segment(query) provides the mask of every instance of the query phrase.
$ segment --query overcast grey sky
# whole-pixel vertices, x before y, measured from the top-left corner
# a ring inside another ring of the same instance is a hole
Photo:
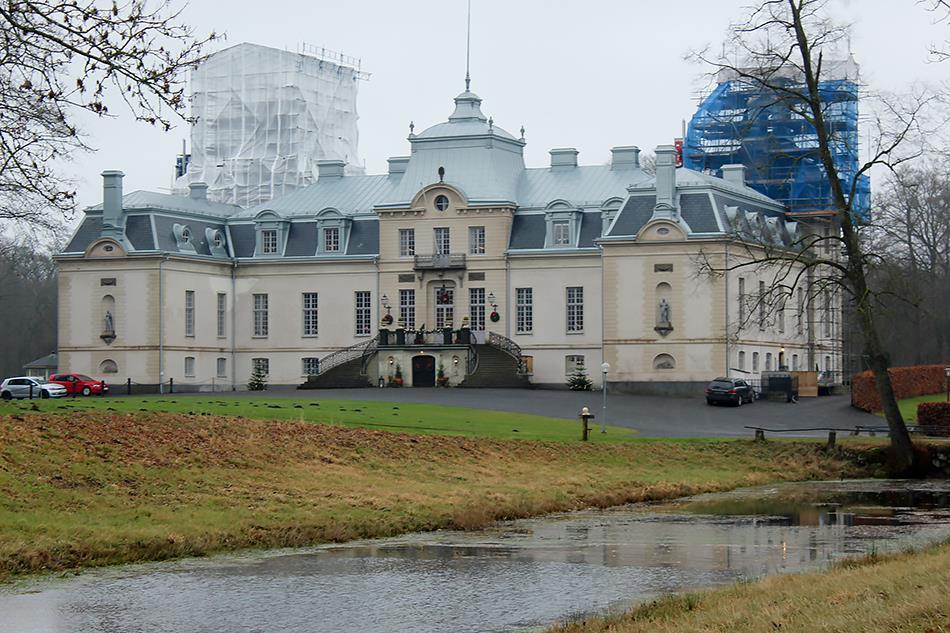
[[[684,59],[686,52],[709,44],[718,48],[730,22],[742,17],[748,0],[684,0],[661,2],[620,0],[472,0],[472,89],[483,98],[483,111],[512,134],[526,126],[526,161],[529,166],[545,165],[551,147],[577,147],[581,164],[605,163],[611,146],[634,144],[648,150],[679,135],[682,120],[692,116],[704,69]],[[384,172],[388,156],[408,154],[408,123],[414,120],[417,132],[448,117],[452,110],[452,98],[464,88],[466,0],[228,1],[193,0],[182,17],[202,34],[213,30],[228,34],[221,47],[245,41],[293,50],[303,41],[362,58],[363,69],[373,74],[369,82],[361,82],[358,103],[361,159],[370,173]],[[950,64],[927,63],[927,47],[950,36],[950,28],[914,0],[840,0],[834,4],[841,17],[854,25],[852,48],[866,81],[873,89],[903,90],[913,81],[942,82],[950,73]],[[80,123],[97,153],[79,156],[65,168],[77,177],[80,208],[99,202],[101,195],[100,171],[108,168],[125,171],[125,191],[168,189],[175,155],[189,132],[184,122],[166,134],[123,115],[116,120],[82,116]]]

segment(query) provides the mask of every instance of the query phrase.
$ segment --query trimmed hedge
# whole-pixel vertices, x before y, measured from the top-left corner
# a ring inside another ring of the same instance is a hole
[[[917,411],[917,420],[918,426],[923,427],[924,432],[931,435],[950,435],[950,402],[925,402],[918,404]]]
[[[895,367],[888,370],[893,388],[897,399],[902,399],[944,392],[946,384],[946,378],[944,372],[944,365],[923,365],[907,367]],[[873,411],[882,409],[874,377],[871,371],[865,371],[854,376],[852,383],[852,398],[853,406],[868,411]]]

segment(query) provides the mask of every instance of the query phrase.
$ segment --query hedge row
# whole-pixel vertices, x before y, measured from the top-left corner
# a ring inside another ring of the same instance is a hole
[[[944,372],[944,365],[922,365],[907,367],[895,367],[888,370],[896,398],[901,399],[944,392],[946,384],[946,378]],[[882,410],[874,376],[871,371],[865,371],[854,376],[852,383],[852,400],[855,407],[868,411]]]
[[[918,404],[917,413],[917,420],[918,426],[923,427],[924,432],[933,435],[950,435],[950,402],[925,402]]]

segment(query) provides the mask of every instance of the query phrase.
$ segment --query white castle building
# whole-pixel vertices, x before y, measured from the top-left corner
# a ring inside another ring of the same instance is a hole
[[[760,266],[704,275],[702,262],[727,269],[763,248],[782,248],[797,241],[811,227],[787,219],[783,206],[744,185],[742,166],[730,166],[722,179],[676,167],[673,146],[658,146],[655,177],[642,171],[636,146],[613,147],[610,165],[581,166],[575,149],[553,149],[549,166],[528,168],[523,161],[525,140],[509,133],[482,114],[480,97],[465,89],[448,120],[409,137],[409,155],[390,158],[388,174],[347,176],[343,161],[321,160],[316,183],[248,209],[207,200],[206,186],[193,182],[189,197],[139,191],[123,195],[121,172],[104,171],[104,203],[91,208],[57,261],[59,272],[59,356],[61,369],[153,386],[173,379],[176,389],[243,389],[255,367],[267,374],[269,384],[299,385],[392,384],[399,373],[405,385],[564,385],[568,374],[582,364],[599,384],[601,362],[608,362],[610,387],[638,391],[694,393],[717,375],[750,377],[777,368],[838,370],[841,351],[835,296],[815,300],[807,291],[764,310],[775,276]]]

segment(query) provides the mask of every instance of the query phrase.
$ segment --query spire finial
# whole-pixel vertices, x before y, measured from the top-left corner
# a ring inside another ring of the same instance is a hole
[[[465,91],[468,92],[470,91],[470,46],[471,20],[471,0],[468,0],[467,25],[466,59]]]
[[[409,128],[410,134],[411,136],[414,132],[414,122],[412,121],[410,121]]]
[[[520,140],[524,141],[525,139],[525,129],[523,125],[522,125],[520,129],[521,138]]]

